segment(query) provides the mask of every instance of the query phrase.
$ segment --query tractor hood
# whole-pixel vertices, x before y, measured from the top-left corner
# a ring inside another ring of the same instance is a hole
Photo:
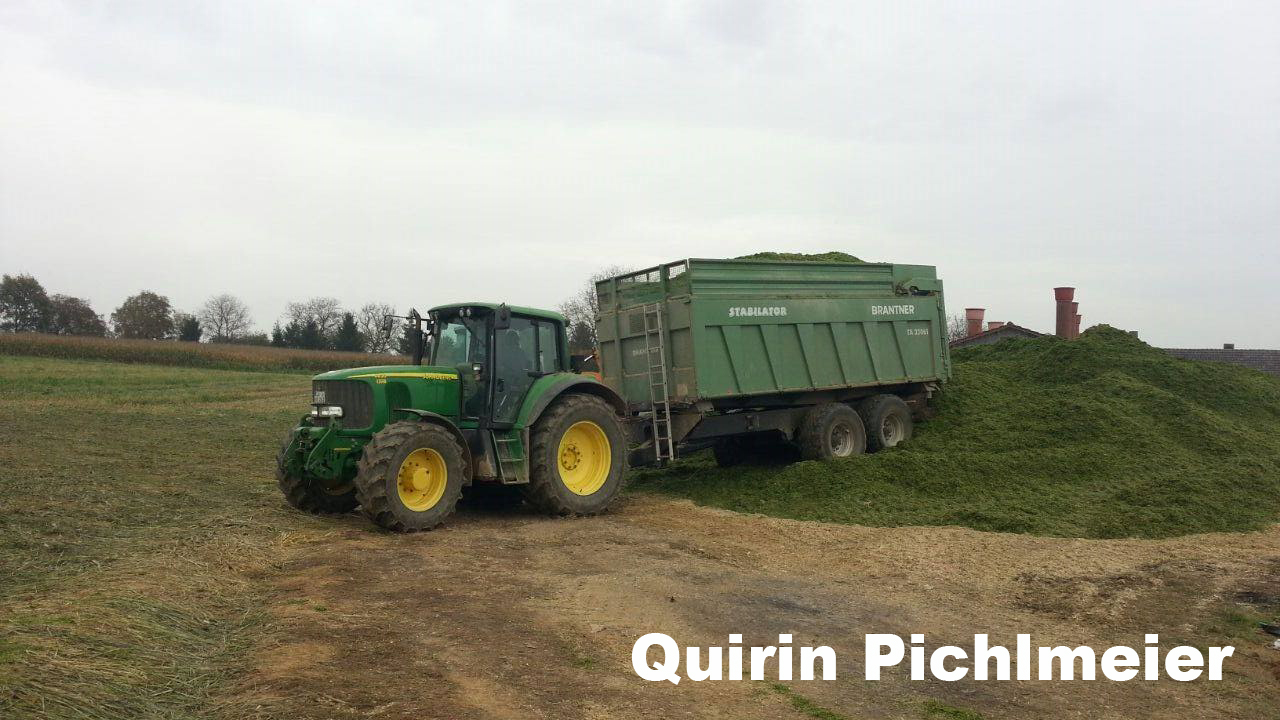
[[[337,370],[315,375],[312,380],[340,380],[351,379],[380,380],[384,381],[388,378],[415,378],[433,380],[455,380],[459,377],[457,370],[451,367],[418,365],[383,365]]]

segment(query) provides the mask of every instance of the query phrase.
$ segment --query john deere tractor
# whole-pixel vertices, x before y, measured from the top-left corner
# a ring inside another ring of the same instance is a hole
[[[517,492],[532,505],[553,514],[593,514],[606,508],[622,487],[626,461],[626,441],[621,417],[627,409],[621,397],[594,378],[572,372],[563,317],[553,312],[494,304],[472,303],[434,307],[424,319],[415,312],[406,318],[415,349],[412,365],[365,367],[330,372],[314,376],[310,411],[288,435],[278,456],[277,482],[291,506],[313,513],[346,513],[358,507],[376,524],[395,531],[419,531],[436,527],[453,512],[463,492],[487,495]]]

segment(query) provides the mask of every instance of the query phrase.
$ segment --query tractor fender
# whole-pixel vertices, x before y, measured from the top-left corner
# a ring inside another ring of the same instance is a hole
[[[627,413],[626,403],[617,393],[607,386],[586,376],[574,375],[543,379],[547,384],[537,383],[531,390],[530,399],[520,413],[517,424],[521,427],[530,427],[539,417],[546,408],[559,397],[566,394],[592,394],[604,400],[623,418]]]
[[[461,431],[449,418],[434,412],[411,408],[393,408],[391,412],[401,412],[415,415],[422,421],[443,427],[453,435],[463,450],[464,457],[467,467],[467,475],[464,481],[469,482],[475,467],[472,456],[469,443]]]

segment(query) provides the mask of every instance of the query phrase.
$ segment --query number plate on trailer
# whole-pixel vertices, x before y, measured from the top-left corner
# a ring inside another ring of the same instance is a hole
[[[326,401],[325,390],[313,390],[313,404],[324,404]]]

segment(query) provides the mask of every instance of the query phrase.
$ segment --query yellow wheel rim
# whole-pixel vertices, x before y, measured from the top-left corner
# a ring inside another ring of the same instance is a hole
[[[399,499],[406,508],[416,512],[425,511],[435,506],[443,496],[448,481],[448,471],[444,459],[435,449],[421,448],[410,453],[402,463],[397,475],[397,486]]]
[[[608,438],[601,426],[589,421],[581,421],[572,425],[562,436],[557,453],[557,464],[561,480],[568,489],[578,495],[590,495],[598,491],[607,480],[611,465],[611,446]]]

